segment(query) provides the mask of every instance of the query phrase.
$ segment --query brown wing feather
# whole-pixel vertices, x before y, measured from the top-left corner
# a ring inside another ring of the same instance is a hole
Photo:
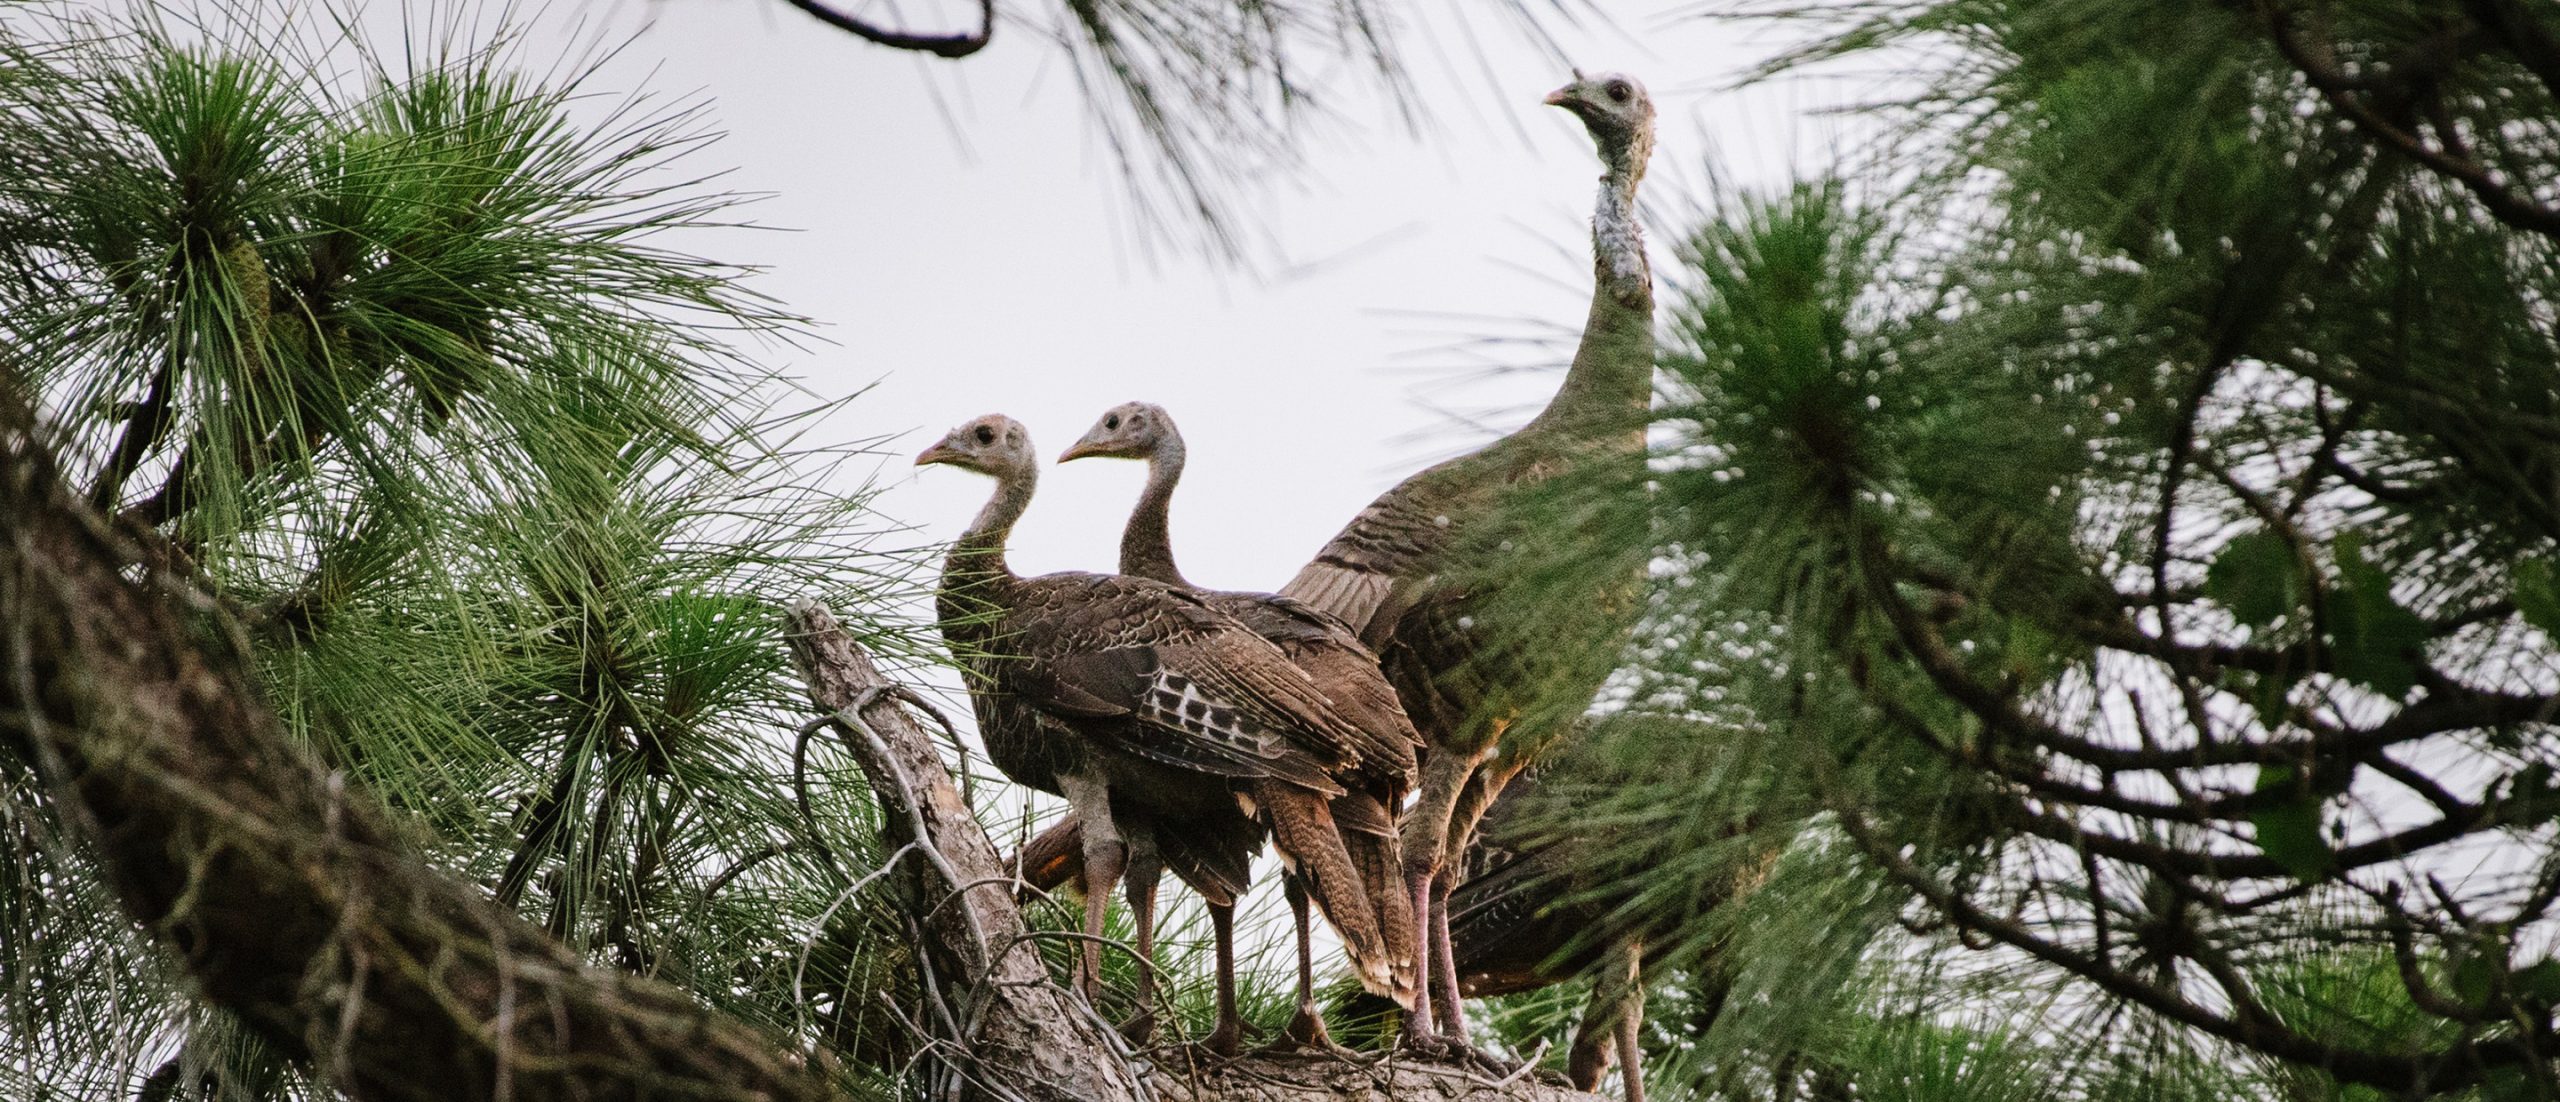
[[[1340,623],[1299,601],[1274,595],[1207,591],[1201,595],[1215,608],[1231,615],[1263,639],[1274,644],[1295,665],[1304,671],[1348,725],[1355,770],[1363,780],[1386,787],[1380,797],[1390,803],[1399,802],[1416,769],[1416,754],[1423,741],[1380,669],[1377,657]]]
[[[1279,593],[1301,601],[1351,627],[1365,644],[1375,648],[1387,637],[1398,609],[1410,605],[1413,591],[1426,582],[1449,543],[1450,529],[1462,518],[1451,511],[1458,505],[1444,483],[1469,457],[1461,457],[1417,474],[1380,495],[1361,511]]]
[[[1358,732],[1282,652],[1192,595],[1163,584],[1120,576],[1063,572],[1015,582],[991,647],[1008,656],[997,665],[998,687],[1041,710],[1079,724],[1092,736],[1149,759],[1231,778],[1276,777],[1321,793],[1339,792],[1329,773],[1351,762]]]

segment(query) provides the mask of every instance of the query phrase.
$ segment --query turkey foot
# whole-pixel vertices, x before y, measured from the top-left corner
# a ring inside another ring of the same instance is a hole
[[[1326,1053],[1340,1055],[1351,1052],[1333,1041],[1321,1015],[1312,1004],[1301,1004],[1281,1031],[1278,1039],[1258,1052],[1268,1054],[1304,1052]]]
[[[1522,1065],[1475,1046],[1460,1035],[1412,1028],[1410,1020],[1414,1015],[1408,1014],[1406,1027],[1402,1031],[1397,1050],[1412,1059],[1460,1067],[1492,1075],[1498,1078],[1516,1073]]]
[[[1142,1010],[1116,1027],[1122,1036],[1133,1046],[1144,1047],[1151,1041],[1157,1026],[1156,1018],[1153,1010]]]
[[[1240,1054],[1243,1028],[1240,1020],[1230,1018],[1220,1022],[1213,1031],[1197,1046],[1211,1055],[1223,1059],[1232,1059]]]
[[[1417,1060],[1436,1063],[1463,1063],[1466,1046],[1461,1042],[1440,1034],[1431,1028],[1427,1012],[1409,1012],[1403,1016],[1396,1051]]]
[[[1519,1073],[1526,1066],[1523,1062],[1506,1058],[1486,1049],[1480,1048],[1462,1039],[1444,1035],[1440,1039],[1454,1050],[1456,1062],[1472,1066],[1498,1078],[1508,1078]]]

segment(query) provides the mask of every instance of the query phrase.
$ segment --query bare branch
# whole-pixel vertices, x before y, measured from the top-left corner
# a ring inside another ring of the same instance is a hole
[[[980,0],[980,25],[977,31],[942,34],[924,34],[887,29],[836,9],[820,0],[786,0],[793,6],[825,23],[876,44],[896,49],[928,53],[947,59],[963,58],[977,52],[990,43],[995,13],[995,0]]]
[[[1080,1010],[1077,998],[1051,982],[1039,955],[1025,946],[1024,924],[1008,887],[1015,882],[957,790],[929,735],[900,705],[914,694],[882,676],[870,657],[823,605],[796,601],[786,612],[786,633],[813,702],[831,714],[819,722],[836,723],[878,801],[892,839],[916,846],[939,884],[903,877],[904,907],[922,932],[924,958],[936,977],[964,984],[966,1004],[927,1037],[948,1043],[954,1071],[995,1084],[1027,1100],[1110,1102],[1143,1098],[1116,1035]]]

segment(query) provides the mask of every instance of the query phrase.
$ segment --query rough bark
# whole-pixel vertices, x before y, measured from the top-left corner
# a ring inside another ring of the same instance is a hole
[[[469,884],[425,865],[373,799],[290,741],[253,688],[239,629],[204,595],[145,566],[146,556],[70,492],[26,415],[0,410],[0,740],[30,760],[143,932],[175,955],[206,1000],[229,1010],[283,1051],[310,1063],[351,1099],[596,1100],[656,1098],[795,1100],[831,1097],[826,1084],[770,1038],[702,1007],[670,987],[591,965]]]
[[[914,874],[900,878],[908,913],[918,919],[933,980],[928,985],[928,1005],[918,1015],[964,1086],[997,1097],[1115,1102],[1144,1098],[1120,1037],[1050,979],[1013,898],[1014,876],[964,802],[930,737],[900,701],[911,698],[882,675],[870,657],[822,605],[796,601],[785,614],[792,652],[814,703],[848,721],[837,724],[882,808],[888,845],[911,861]]]
[[[1321,1054],[1264,1054],[1219,1064],[1214,1069],[1192,1072],[1170,1067],[1149,1083],[1161,1102],[1467,1102],[1595,1102],[1597,1096],[1574,1091],[1526,1073],[1502,1080],[1446,1065],[1388,1058],[1369,1063],[1360,1059]]]
[[[1523,1074],[1505,1081],[1443,1065],[1325,1055],[1256,1055],[1237,1060],[1193,1060],[1185,1049],[1161,1049],[1132,1056],[1119,1038],[1050,977],[1029,944],[1015,897],[1017,875],[969,812],[929,734],[899,702],[903,695],[823,606],[797,602],[785,615],[795,659],[818,706],[837,713],[854,706],[861,725],[839,725],[892,831],[891,847],[906,846],[920,829],[929,842],[904,888],[945,993],[966,992],[952,1017],[975,1023],[975,1033],[945,1051],[965,1052],[977,1079],[1027,1099],[1155,1099],[1159,1102],[1386,1102],[1590,1099]]]

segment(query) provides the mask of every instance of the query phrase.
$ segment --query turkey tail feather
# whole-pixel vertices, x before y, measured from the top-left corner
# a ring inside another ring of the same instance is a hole
[[[1410,1007],[1414,1002],[1411,956],[1399,967],[1381,926],[1378,908],[1335,823],[1326,797],[1268,780],[1256,783],[1255,800],[1271,821],[1278,848],[1323,914],[1339,934],[1364,988]]]
[[[1411,1001],[1404,993],[1417,991],[1418,927],[1403,876],[1401,850],[1395,832],[1367,833],[1345,829],[1340,835],[1378,920],[1390,970],[1390,982],[1400,1001]]]
[[[1014,866],[1029,888],[1042,892],[1052,891],[1082,875],[1082,834],[1080,822],[1071,816],[1053,824],[1027,843],[1015,859]]]

